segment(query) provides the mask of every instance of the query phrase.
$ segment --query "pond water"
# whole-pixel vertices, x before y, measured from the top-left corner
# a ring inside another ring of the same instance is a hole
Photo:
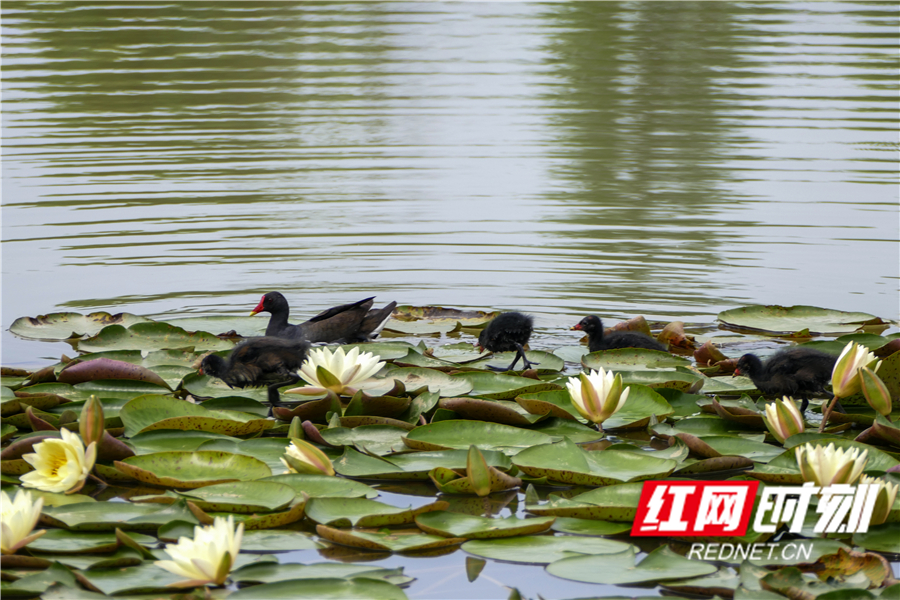
[[[575,343],[567,328],[591,312],[613,321],[637,315],[712,324],[718,311],[746,304],[806,304],[899,318],[897,3],[583,2],[567,4],[508,3],[82,2],[3,2],[3,14],[2,328],[18,317],[61,311],[129,312],[152,317],[249,313],[264,292],[280,289],[294,305],[295,319],[369,295],[403,304],[526,310],[537,316],[537,343],[549,339]],[[561,583],[539,570],[491,563],[484,575],[533,595],[597,594],[596,586]],[[389,564],[425,565],[410,597],[446,597],[439,581],[461,576],[462,552],[436,563],[392,557]],[[3,331],[2,364],[45,367],[69,346],[21,340]],[[502,595],[483,578],[469,597]]]

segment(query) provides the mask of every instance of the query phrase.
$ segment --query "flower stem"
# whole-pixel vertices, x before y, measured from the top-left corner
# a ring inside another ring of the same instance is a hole
[[[830,417],[834,407],[838,400],[838,396],[834,396],[832,400],[828,403],[826,407],[823,411],[823,418],[818,431],[820,434],[824,430]]]

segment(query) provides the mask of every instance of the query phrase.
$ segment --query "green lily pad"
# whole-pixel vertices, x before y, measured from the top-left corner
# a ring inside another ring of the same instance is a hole
[[[623,542],[598,538],[588,538],[580,536],[558,536],[533,535],[496,539],[466,541],[462,548],[466,552],[480,557],[516,563],[535,564],[548,564],[567,557],[584,555],[597,556],[598,559],[609,558],[623,552],[633,552],[633,546]]]
[[[480,450],[502,449],[513,452],[540,444],[550,443],[554,438],[542,433],[496,423],[488,423],[479,421],[447,420],[416,428],[407,435],[404,442],[411,448],[421,450],[466,449],[475,444]]]
[[[266,388],[232,388],[220,379],[195,372],[185,375],[181,381],[180,388],[186,391],[196,398],[211,398],[238,397],[250,399],[260,402],[266,402],[268,397]],[[290,398],[283,395],[282,400],[287,400]],[[289,389],[286,385],[285,389]]]
[[[562,389],[558,385],[529,378],[521,377],[510,374],[486,372],[464,372],[451,376],[455,379],[468,381],[471,385],[470,395],[498,400],[513,399],[519,395],[544,391]]]
[[[579,444],[583,443],[594,442],[604,438],[605,434],[578,421],[556,418],[550,418],[537,423],[531,427],[532,431],[543,433],[557,439],[567,438],[571,441]]]
[[[344,349],[345,353],[354,348],[359,348],[360,353],[368,352],[380,357],[382,361],[394,360],[405,357],[410,352],[417,352],[417,347],[407,342],[399,341],[376,341],[357,344],[348,344],[339,346]]]
[[[551,574],[561,578],[590,583],[609,584],[632,584],[644,582],[657,582],[663,580],[673,580],[699,577],[717,572],[717,567],[707,563],[687,559],[663,545],[653,551],[636,565],[633,549],[609,556],[578,556],[561,559],[548,565],[547,570]]]
[[[516,397],[515,401],[527,411],[535,415],[544,415],[548,414],[554,417],[573,420],[583,420],[571,401],[571,398],[567,389],[561,389],[542,392],[523,394]]]
[[[418,515],[415,520],[420,529],[429,534],[470,539],[491,539],[536,534],[546,531],[553,525],[555,517],[547,517],[522,519],[515,516],[504,518],[490,518],[445,511],[436,511]]]
[[[46,560],[58,562],[70,568],[82,570],[94,568],[122,568],[141,564],[143,559],[140,553],[132,548],[124,547],[114,548],[105,554],[60,554],[34,553],[35,557]]]
[[[239,412],[227,411],[213,411],[186,401],[158,395],[145,395],[134,398],[121,409],[119,415],[124,424],[126,437],[150,431],[161,429],[201,430],[235,436],[252,434],[269,429],[274,425],[274,421]]]
[[[268,320],[257,317],[243,316],[220,316],[187,317],[169,318],[157,322],[162,322],[189,332],[211,332],[217,335],[232,331],[243,337],[251,337],[264,336]]]
[[[445,373],[431,369],[414,367],[394,368],[386,373],[386,377],[402,382],[408,391],[415,391],[427,386],[428,391],[439,393],[441,397],[459,396],[472,391],[472,384],[464,379],[457,379]]]
[[[197,450],[204,451],[216,451],[242,455],[255,458],[265,463],[273,473],[282,473],[286,469],[281,459],[291,441],[285,438],[257,438],[244,440],[210,440],[201,445]]]
[[[312,520],[318,523],[343,527],[351,526],[362,527],[381,527],[389,525],[399,525],[413,523],[417,515],[431,511],[444,510],[448,506],[446,502],[440,501],[425,505],[414,509],[410,507],[398,507],[362,498],[319,498],[309,500],[306,507],[306,515]]]
[[[578,345],[565,346],[554,350],[553,353],[567,362],[577,363],[581,364],[582,357],[589,353],[589,350],[586,346]]]
[[[265,463],[249,456],[213,451],[196,451],[194,452],[162,452],[131,457],[115,463],[116,469],[137,480],[152,485],[163,487],[185,488],[190,489],[234,481],[246,481],[271,476],[271,471]]]
[[[245,531],[242,539],[241,550],[245,552],[266,552],[312,550],[322,549],[323,545],[316,542],[307,534],[302,532],[274,529],[266,529],[262,530],[253,530]],[[273,563],[262,563],[257,566],[264,567]]]
[[[169,451],[193,451],[197,449],[203,444],[211,440],[223,440],[237,442],[242,440],[224,434],[205,431],[159,430],[152,430],[132,436],[126,443],[138,454],[145,454]]]
[[[557,517],[551,529],[560,533],[575,535],[600,536],[615,535],[628,532],[632,529],[632,524],[628,523],[568,517]]]
[[[231,573],[231,580],[241,583],[270,583],[289,580],[302,580],[320,578],[337,578],[348,579],[359,578],[383,580],[396,585],[404,585],[410,583],[415,579],[403,575],[403,568],[388,569],[372,565],[334,563],[336,562],[324,562],[306,565],[294,563],[287,564],[261,563],[246,566]]]
[[[348,447],[340,458],[332,462],[336,472],[346,477],[376,479],[421,480],[428,480],[429,473],[433,468],[441,467],[452,469],[466,469],[468,450],[449,450],[392,455],[389,459],[370,456]],[[497,451],[481,451],[488,465],[505,471],[511,469],[511,463],[508,457]]]
[[[352,530],[341,530],[319,524],[316,528],[318,535],[330,541],[343,545],[374,550],[392,552],[417,552],[437,549],[460,544],[465,540],[461,538],[448,538],[412,532],[396,531],[388,533],[375,533]]]
[[[673,389],[685,392],[691,390],[695,391],[699,381],[705,382],[711,379],[691,372],[673,371],[645,371],[633,370],[621,372],[623,383],[627,385],[641,385],[653,388]]]
[[[768,483],[789,484],[801,484],[803,480],[796,459],[795,449],[791,448],[768,462],[768,464],[756,465],[753,471],[748,471],[746,475]],[[816,445],[826,446],[832,443],[838,448],[848,449],[855,448],[868,451],[868,458],[864,473],[873,472],[883,472],[899,464],[900,462],[889,455],[869,445],[842,438],[832,438],[826,440],[818,439],[811,442]],[[797,436],[791,436],[791,441],[795,437],[805,434],[797,434]]]
[[[112,531],[118,528],[123,530],[146,529],[159,526],[174,520],[197,521],[183,503],[162,507],[157,505],[139,504],[124,502],[86,502],[55,507],[44,507],[40,522],[77,531]]]
[[[729,436],[705,436],[702,441],[709,445],[721,455],[741,456],[749,458],[758,463],[766,463],[783,453],[783,449],[772,445],[757,441]]]
[[[196,489],[189,492],[182,492],[178,495],[190,500],[205,511],[244,513],[248,513],[283,510],[295,500],[296,493],[292,488],[286,485],[269,481],[242,481],[214,485]]]
[[[611,370],[616,373],[622,372],[624,379],[626,371],[653,371],[657,370],[674,371],[676,367],[690,367],[691,361],[685,358],[672,355],[664,351],[636,348],[619,348],[590,353],[583,356],[581,360],[582,366],[586,369],[599,370],[601,367],[607,371]]]
[[[101,358],[125,362],[151,369],[162,366],[178,366],[197,370],[193,366],[198,360],[200,355],[192,351],[178,349],[176,350],[158,350],[146,352],[139,350],[114,350],[83,354],[78,358],[83,361],[88,361]]]
[[[244,588],[229,595],[230,600],[258,600],[262,598],[269,600],[338,600],[343,599],[366,600],[404,600],[408,598],[399,587],[385,581],[361,577],[354,579],[328,578],[313,578],[293,579]]]
[[[59,563],[53,563],[45,571],[26,575],[14,581],[0,581],[0,589],[4,598],[19,597],[31,598],[40,597],[43,592],[53,585],[59,583],[69,588],[79,589],[75,577],[71,571]]]
[[[51,553],[102,553],[113,552],[119,544],[114,533],[90,533],[82,531],[76,532],[60,529],[49,529],[46,533],[28,545],[29,551],[35,551]],[[145,545],[153,545],[157,543],[156,538],[135,533],[131,536],[139,543]]]
[[[351,429],[343,427],[326,429],[320,432],[325,441],[334,446],[351,446],[381,455],[405,450],[406,446],[403,442],[403,438],[407,433],[408,429],[382,425],[362,425]]]
[[[629,428],[644,427],[650,422],[651,417],[655,416],[660,422],[675,411],[664,398],[651,388],[643,385],[633,384],[628,386],[630,390],[627,400],[621,409],[603,423],[603,429]]]
[[[378,491],[365,484],[344,478],[325,475],[297,474],[290,474],[276,475],[258,480],[262,482],[272,482],[284,484],[292,488],[297,495],[304,493],[311,498],[356,498],[363,497],[371,499],[379,495]]]
[[[900,553],[900,523],[895,522],[870,527],[867,532],[854,534],[852,540],[853,545],[862,547],[869,550],[880,552],[896,554]]]
[[[523,471],[533,477],[546,477],[551,480],[567,484],[602,486],[665,477],[672,473],[679,464],[673,460],[609,449],[602,451],[588,452],[567,439],[559,443],[538,445],[524,450],[513,457],[513,463]]]
[[[165,323],[143,322],[124,327],[120,325],[109,325],[95,335],[78,341],[78,350],[82,352],[95,352],[118,349],[154,350],[192,348],[196,352],[214,351],[230,349],[234,346],[233,342],[221,339],[210,333],[200,331],[192,332]]]
[[[565,361],[561,358],[548,352],[537,350],[528,350],[525,354],[529,361],[536,365],[534,368],[540,373],[548,373],[562,371],[565,367]],[[492,367],[501,368],[505,368],[509,366],[517,355],[517,352],[498,352],[486,358],[465,364],[467,367],[481,369],[488,369]],[[520,360],[516,368],[523,369],[523,364]]]
[[[864,326],[885,324],[880,318],[861,312],[847,312],[810,306],[796,306],[786,307],[772,305],[768,306],[751,306],[732,309],[719,313],[718,320],[732,328],[740,330],[759,331],[778,334],[789,334],[806,330],[812,335],[843,333],[851,333],[861,330]]]
[[[94,335],[106,327],[113,324],[127,327],[137,323],[153,322],[146,318],[127,313],[119,313],[114,315],[104,312],[95,312],[87,315],[71,312],[53,313],[36,317],[21,317],[15,320],[9,329],[11,333],[24,338],[52,341],[63,340],[85,336]]]

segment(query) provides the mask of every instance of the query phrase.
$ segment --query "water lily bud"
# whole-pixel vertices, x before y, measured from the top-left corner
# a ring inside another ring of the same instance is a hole
[[[859,392],[861,387],[859,369],[866,366],[871,367],[874,363],[873,371],[877,371],[881,363],[867,347],[860,345],[855,342],[849,342],[843,350],[834,366],[832,374],[832,385],[834,397],[846,398]]]
[[[79,420],[79,430],[82,439],[85,444],[89,444],[93,442],[99,443],[103,436],[105,430],[104,421],[104,413],[102,405],[97,396],[91,395],[83,406]]]
[[[777,400],[774,403],[766,405],[765,410],[764,423],[775,438],[782,443],[789,437],[798,433],[802,433],[805,428],[805,422],[799,410],[792,399],[784,395],[783,399]]]
[[[0,554],[13,554],[19,549],[27,545],[44,534],[46,529],[31,533],[40,518],[43,502],[43,497],[32,503],[32,493],[19,489],[16,494],[14,500],[10,500],[6,492],[0,492]]]
[[[870,525],[877,525],[885,523],[893,506],[896,499],[897,493],[900,488],[897,484],[892,484],[881,478],[874,478],[863,475],[859,483],[864,484],[877,484],[880,486],[878,490],[876,500],[871,519]]]
[[[870,406],[877,412],[884,416],[888,416],[891,412],[892,408],[892,402],[890,393],[886,386],[879,376],[873,371],[867,367],[862,367],[859,371],[862,390],[865,397]]]
[[[305,435],[300,417],[294,416],[290,424],[287,437],[290,439],[305,439]]]
[[[176,587],[194,587],[204,585],[223,585],[239,553],[244,529],[243,522],[234,528],[234,517],[230,514],[227,519],[216,516],[213,525],[204,527],[198,526],[194,528],[194,538],[181,537],[176,544],[168,544],[164,551],[173,559],[166,561],[155,561],[155,565],[186,579],[169,585]]]
[[[631,388],[623,388],[622,376],[601,368],[590,373],[582,373],[577,377],[570,378],[566,384],[573,404],[578,412],[586,419],[599,424],[610,418],[614,414],[624,405]]]
[[[836,484],[854,484],[862,473],[868,461],[868,450],[861,451],[857,448],[846,449],[836,448],[833,443],[825,447],[809,443],[795,447],[795,455],[804,481],[813,481],[817,486],[824,487]]]
[[[319,449],[306,441],[294,438],[281,459],[282,463],[287,467],[289,472],[308,474],[315,474],[336,475],[333,466],[329,458]]]

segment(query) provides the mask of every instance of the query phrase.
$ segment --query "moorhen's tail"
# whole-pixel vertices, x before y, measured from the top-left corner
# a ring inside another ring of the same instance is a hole
[[[375,339],[380,333],[391,316],[394,310],[397,305],[397,301],[393,301],[381,309],[370,310],[362,322],[357,337],[361,341],[369,341]]]
[[[311,343],[322,342],[328,343],[355,339],[366,316],[374,303],[374,296],[358,302],[334,307],[322,312],[309,320],[299,325],[303,332],[304,338]]]

